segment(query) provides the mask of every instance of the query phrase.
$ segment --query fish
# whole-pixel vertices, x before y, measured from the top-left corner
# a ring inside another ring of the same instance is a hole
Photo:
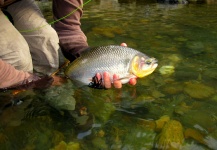
[[[132,78],[142,78],[150,74],[157,68],[158,64],[158,62],[156,58],[150,57],[143,53],[139,51],[129,47],[113,45],[109,45],[107,46],[100,46],[92,48],[82,53],[81,53],[80,57],[76,58],[72,63],[71,62],[65,71],[65,75],[72,80],[77,81],[84,84],[84,85],[88,85],[92,80],[92,79],[96,74],[97,73],[103,74],[103,72],[108,72],[110,76],[111,80],[112,83],[113,81],[113,75],[116,74],[118,75],[121,82],[123,84],[127,83]]]

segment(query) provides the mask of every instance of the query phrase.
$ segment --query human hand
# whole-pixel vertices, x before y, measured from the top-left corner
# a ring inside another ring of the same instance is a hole
[[[103,78],[104,83],[100,83],[98,84],[103,84],[103,86],[107,89],[111,88],[112,86],[112,84],[109,73],[108,72],[104,72],[102,76],[100,73],[97,73],[95,76],[97,80],[97,82],[102,81],[101,79]],[[114,74],[113,77],[113,86],[116,88],[122,88],[122,84],[120,80],[119,81],[119,76],[116,74]],[[129,80],[129,84],[131,85],[135,85],[137,81],[136,82],[136,78],[132,78]],[[127,46],[127,44],[125,43],[121,43],[121,46]]]
[[[52,84],[52,86],[59,86],[66,82],[66,78],[64,77],[54,75],[52,76],[54,80]]]
[[[29,77],[23,81],[15,85],[9,87],[4,90],[21,90],[36,89],[43,89],[47,88],[51,86],[54,80],[54,78],[50,76],[46,75],[47,76],[40,77],[34,74],[31,74],[30,77]]]
[[[95,82],[97,83],[95,83],[97,87],[97,84],[100,86],[96,88],[101,88],[103,87],[107,89],[111,88],[112,86],[112,84],[109,73],[108,72],[104,72],[102,76],[101,75],[100,73],[97,73],[95,76],[97,80]],[[120,80],[119,81],[119,76],[116,74],[114,74],[113,77],[113,86],[116,88],[122,88],[122,84]],[[136,82],[136,78],[132,78],[129,80],[129,84],[134,85],[135,85],[137,81]],[[102,77],[104,79],[103,81],[105,82],[101,83],[102,79],[101,81]]]

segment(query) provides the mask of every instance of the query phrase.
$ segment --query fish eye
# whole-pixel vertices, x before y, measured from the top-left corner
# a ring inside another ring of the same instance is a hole
[[[146,63],[148,65],[150,65],[151,64],[151,60],[147,60]]]

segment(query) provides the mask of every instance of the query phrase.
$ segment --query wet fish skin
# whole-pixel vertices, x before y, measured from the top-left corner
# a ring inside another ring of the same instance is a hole
[[[145,66],[152,66],[153,72],[157,65],[153,66],[157,62],[156,59],[148,57],[148,56],[134,49],[128,47],[111,45],[109,46],[101,46],[93,48],[81,54],[81,56],[71,63],[67,69],[66,69],[65,73],[70,79],[82,82],[82,83],[87,85],[91,82],[93,75],[94,77],[96,73],[101,73],[105,72],[105,71],[109,73],[111,78],[113,74],[117,74],[121,80],[122,83],[126,83],[128,82],[130,78],[134,78],[138,76],[132,72],[132,62],[135,60],[136,63],[141,63],[136,61],[139,61],[141,57],[142,58],[143,64],[139,64],[135,66],[140,68],[141,70],[141,66],[143,67],[147,60],[150,61],[148,65]],[[111,79],[112,82],[112,78]]]

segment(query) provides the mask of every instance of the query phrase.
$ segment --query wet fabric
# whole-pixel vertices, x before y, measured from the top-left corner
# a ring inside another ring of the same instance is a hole
[[[47,23],[42,14],[40,10],[33,0],[23,0],[13,4],[6,8],[9,13],[10,13],[13,18],[14,22],[14,27],[7,19],[1,11],[0,16],[0,22],[1,26],[0,33],[0,58],[10,64],[14,66],[16,69],[31,72],[33,71],[33,69],[44,74],[50,74],[59,67],[59,40],[56,31]]]
[[[21,82],[31,76],[30,75],[30,74],[26,72],[17,70],[12,66],[9,64],[8,64],[0,59],[0,69],[1,67],[0,72],[0,88],[4,88],[12,85],[15,83],[15,84]],[[2,82],[3,81],[5,82]]]
[[[66,16],[68,16],[62,20],[59,21],[54,24],[54,27],[58,34],[60,42],[61,48],[65,57],[71,61],[73,61],[75,58],[80,56],[80,53],[88,47],[87,40],[87,39],[80,27],[81,23],[80,24],[80,19],[82,15],[83,11],[82,12],[83,2],[82,0],[54,0],[53,3],[53,11],[54,19],[56,20]]]

